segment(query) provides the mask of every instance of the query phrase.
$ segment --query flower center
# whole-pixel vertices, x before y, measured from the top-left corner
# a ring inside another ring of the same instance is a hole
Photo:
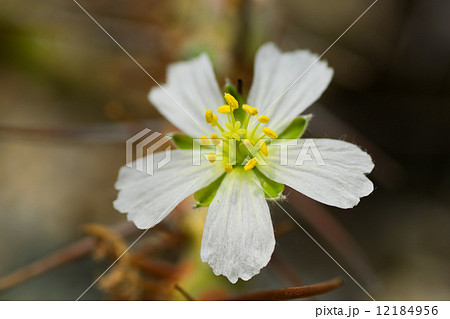
[[[208,124],[219,129],[221,133],[221,137],[214,133],[209,138],[205,136],[201,136],[201,143],[206,146],[212,143],[222,152],[224,160],[224,168],[226,172],[230,172],[238,165],[244,165],[244,170],[251,170],[256,166],[258,161],[255,155],[261,154],[268,157],[267,143],[270,143],[270,139],[276,139],[278,136],[274,131],[267,127],[263,127],[261,136],[256,136],[257,131],[261,123],[266,124],[271,120],[268,116],[262,115],[257,118],[258,123],[250,133],[248,129],[249,121],[252,116],[258,115],[258,110],[250,105],[244,104],[240,105],[234,96],[226,92],[224,97],[227,104],[218,108],[217,112],[221,114],[221,119],[227,119],[223,126],[219,122],[219,116],[213,113],[213,111],[208,109],[205,113],[205,119]],[[235,111],[241,107],[245,112],[245,116],[243,122],[235,119]],[[212,151],[208,156],[208,160],[212,163],[216,161],[216,154]]]

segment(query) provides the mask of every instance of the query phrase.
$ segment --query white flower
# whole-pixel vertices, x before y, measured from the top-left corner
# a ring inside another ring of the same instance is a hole
[[[307,118],[295,118],[320,97],[332,78],[333,71],[323,60],[314,63],[318,56],[307,51],[280,52],[276,46],[270,43],[261,47],[256,56],[254,79],[245,105],[238,94],[223,94],[216,81],[210,61],[205,53],[190,61],[173,64],[168,68],[167,83],[162,88],[156,87],[151,90],[149,99],[165,117],[191,137],[200,139],[203,148],[207,150],[221,150],[222,154],[212,151],[200,165],[192,165],[192,150],[180,149],[172,152],[172,161],[151,176],[126,166],[121,168],[116,187],[120,191],[114,205],[117,210],[128,214],[128,219],[133,221],[139,228],[146,229],[161,221],[177,205],[190,194],[197,192],[200,204],[209,206],[202,239],[201,258],[211,266],[216,275],[225,275],[233,284],[240,278],[247,280],[257,274],[269,261],[275,245],[274,233],[268,205],[266,199],[272,197],[279,198],[285,184],[322,203],[343,208],[350,208],[356,205],[361,197],[372,193],[373,185],[366,176],[374,167],[370,156],[354,145],[340,140],[324,139],[299,139],[297,145],[287,147],[288,142],[275,143],[277,135],[298,138],[307,123]],[[303,146],[312,143],[317,149],[323,162],[305,161],[300,166],[296,162]],[[287,151],[284,165],[279,164],[283,145]],[[156,163],[165,156],[162,152],[151,155]],[[236,152],[227,146],[236,143]],[[296,82],[297,77],[303,73],[302,77]]]

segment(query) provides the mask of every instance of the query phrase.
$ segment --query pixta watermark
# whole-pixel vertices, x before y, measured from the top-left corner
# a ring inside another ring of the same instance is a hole
[[[214,162],[218,162],[222,161],[234,166],[245,166],[252,158],[256,158],[259,166],[266,166],[269,162],[275,162],[282,166],[295,166],[310,165],[325,166],[326,164],[319,149],[313,139],[281,139],[271,140],[266,147],[270,147],[270,151],[268,155],[262,154],[260,143],[254,143],[248,139],[242,139],[238,141],[234,139],[229,139],[225,142],[221,139],[214,141],[208,145],[202,144],[202,139],[193,138],[191,147],[186,148],[184,151],[190,151],[192,156],[192,166],[198,166],[204,164],[206,160],[211,162],[211,154],[214,154]],[[151,175],[172,161],[172,151],[176,149],[171,137],[149,129],[144,129],[126,141],[126,156],[127,166],[147,174]]]

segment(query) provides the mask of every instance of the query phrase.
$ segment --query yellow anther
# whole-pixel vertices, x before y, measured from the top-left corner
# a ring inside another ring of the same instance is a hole
[[[219,106],[218,111],[220,113],[230,113],[231,111],[231,107],[228,105],[224,105],[220,107]]]
[[[270,119],[268,116],[262,115],[258,117],[258,121],[260,121],[262,123],[267,123],[271,120]]]
[[[263,142],[260,147],[261,152],[262,150],[263,155],[267,157],[268,155],[268,151],[267,146],[265,142]]]
[[[262,130],[265,135],[273,139],[279,138],[278,137],[278,136],[274,131],[269,128],[265,127],[266,128],[262,128],[264,129]]]
[[[201,144],[205,146],[206,146],[210,145],[210,141],[207,136],[202,135],[200,138]]]
[[[211,123],[210,123],[213,127],[217,125],[218,116],[215,114],[213,114],[213,118]]]
[[[238,102],[231,94],[227,93],[224,96],[225,100],[229,106],[230,106],[232,110],[237,109],[239,106]]]
[[[205,113],[205,119],[208,124],[212,123],[213,121],[213,114],[212,110],[208,109],[207,109]]]
[[[249,115],[254,116],[258,114],[258,110],[255,108],[249,105],[245,104],[242,107],[246,113],[251,114]]]
[[[256,158],[252,158],[244,167],[245,172],[246,171],[251,169],[254,168],[257,163],[257,159]]]
[[[218,135],[214,133],[212,133],[211,136],[211,140],[214,145],[219,145],[221,141]]]
[[[228,163],[227,162],[224,166],[226,172],[230,173],[233,169],[232,165],[231,165]]]
[[[212,152],[211,151],[208,155],[208,160],[212,163],[216,161],[216,155]]]

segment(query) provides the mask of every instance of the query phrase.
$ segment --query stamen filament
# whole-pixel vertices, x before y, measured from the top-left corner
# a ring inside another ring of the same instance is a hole
[[[248,127],[249,122],[251,115],[247,113],[245,119],[244,124],[244,128],[247,129]]]
[[[226,131],[220,126],[220,123],[219,125],[216,121],[215,126],[217,126],[221,132],[222,132]]]
[[[254,129],[253,130],[250,135],[250,138],[254,137],[253,136],[256,132],[256,131],[258,128],[261,122],[258,122]]]
[[[251,116],[254,116],[258,114],[258,110],[255,108],[249,105],[245,104],[243,104],[242,109],[247,113],[246,116],[244,124],[244,128],[246,128],[247,130],[249,120]]]
[[[232,109],[230,113],[232,121],[233,126],[235,123],[234,110]]]

